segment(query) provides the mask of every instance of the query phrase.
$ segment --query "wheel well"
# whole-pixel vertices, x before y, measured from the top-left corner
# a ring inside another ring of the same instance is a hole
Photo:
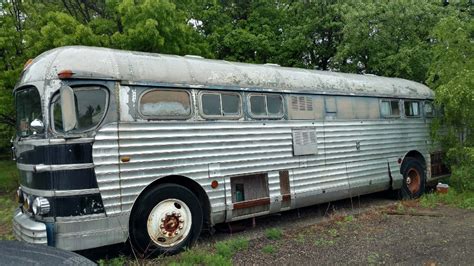
[[[203,224],[203,229],[210,228],[211,224],[210,215],[210,203],[206,193],[201,185],[187,177],[176,175],[168,176],[156,180],[147,186],[140,194],[136,200],[132,208],[132,214],[135,207],[135,203],[139,201],[143,195],[144,195],[150,190],[155,187],[165,183],[170,184],[175,184],[183,186],[187,188],[193,192],[198,198],[201,205],[203,209],[203,214],[204,219]]]
[[[412,158],[416,159],[421,162],[422,165],[425,170],[426,170],[426,161],[423,155],[419,152],[415,150],[411,150],[413,151],[409,151],[404,157],[402,165],[400,169],[402,171],[404,165],[407,160],[407,158]]]

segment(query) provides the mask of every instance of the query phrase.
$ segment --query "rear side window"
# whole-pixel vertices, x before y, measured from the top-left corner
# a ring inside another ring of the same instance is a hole
[[[435,113],[434,109],[433,104],[432,102],[424,102],[424,109],[425,117],[434,117]]]
[[[420,115],[420,105],[418,101],[404,101],[404,106],[405,116],[408,117],[419,117]]]
[[[214,118],[237,118],[241,117],[241,99],[239,93],[227,92],[202,92],[200,98],[201,114],[203,117]]]
[[[157,89],[153,89],[145,92],[141,97],[139,103],[139,110],[142,116],[153,119],[185,119],[191,117],[191,101],[189,91],[181,90]]]
[[[397,100],[382,100],[381,103],[381,113],[383,117],[400,117],[400,110],[399,101]]]
[[[249,96],[250,108],[250,112],[252,117],[259,118],[278,118],[282,117],[284,113],[283,108],[283,100],[280,95],[262,94],[252,94]]]
[[[81,132],[89,130],[96,127],[101,121],[104,116],[107,106],[108,94],[105,88],[98,86],[86,86],[82,87],[73,87],[76,105],[77,126],[71,132]],[[63,132],[63,128],[61,106],[60,97],[58,93],[52,100],[52,116],[54,130],[58,132]]]

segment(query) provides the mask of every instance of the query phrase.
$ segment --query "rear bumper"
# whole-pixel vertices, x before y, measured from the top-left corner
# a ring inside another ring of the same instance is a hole
[[[15,237],[20,241],[36,244],[41,244],[48,245],[48,238],[50,239],[49,244],[61,249],[68,250],[81,250],[125,242],[128,237],[128,221],[129,215],[125,215],[112,217],[107,217],[104,215],[96,215],[82,216],[63,218],[57,218],[56,222],[46,224],[42,222],[36,221],[31,217],[23,213],[17,208],[14,215],[13,224]]]

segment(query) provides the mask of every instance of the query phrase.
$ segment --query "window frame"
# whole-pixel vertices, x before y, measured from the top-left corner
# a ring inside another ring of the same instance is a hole
[[[12,94],[13,94],[13,99],[15,115],[15,136],[22,138],[28,138],[34,136],[40,135],[42,136],[46,133],[47,129],[43,129],[43,132],[35,134],[32,133],[26,136],[21,136],[19,133],[18,117],[17,108],[17,93],[21,91],[26,90],[34,89],[38,93],[40,105],[41,115],[41,121],[45,124],[48,120],[48,119],[45,115],[45,111],[44,107],[43,98],[37,86],[33,85],[24,85],[14,90]],[[32,122],[31,120],[29,124]]]
[[[423,100],[423,114],[425,118],[434,118],[436,116],[436,112],[435,107],[433,103],[433,101],[429,101],[425,100],[424,102]],[[427,103],[431,105],[432,110],[432,114],[431,115],[427,115],[426,111],[425,106]]]
[[[50,127],[53,132],[58,135],[63,136],[67,134],[72,135],[79,134],[83,134],[89,132],[94,131],[102,124],[104,120],[107,115],[110,103],[110,93],[108,88],[101,84],[88,83],[84,84],[80,84],[68,85],[72,88],[74,92],[78,89],[75,88],[80,88],[79,90],[91,90],[83,88],[90,87],[98,87],[102,90],[104,90],[106,94],[105,99],[106,97],[104,112],[98,123],[95,126],[85,130],[79,131],[63,132],[57,131],[55,127],[54,116],[54,107],[53,100],[60,96],[60,90],[57,90],[50,99],[49,106],[49,115],[48,113],[50,123]]]
[[[152,87],[147,89],[146,89],[141,92],[137,102],[137,112],[141,118],[148,120],[185,120],[189,119],[194,116],[192,115],[194,114],[193,109],[193,98],[191,93],[190,90],[186,89],[178,89],[166,88],[156,87]],[[144,95],[145,95],[150,92],[155,91],[159,91],[157,90],[164,91],[171,91],[184,92],[188,94],[190,112],[189,115],[185,116],[175,117],[177,116],[162,116],[150,115],[146,115],[141,112],[141,101]]]
[[[285,115],[284,97],[282,94],[274,93],[249,93],[247,96],[247,109],[248,113],[251,118],[259,119],[263,119],[267,118],[272,119],[280,119],[284,117]],[[264,96],[265,102],[265,107],[266,115],[256,115],[252,113],[251,108],[251,100],[250,100],[252,96]],[[282,106],[282,112],[278,115],[270,115],[268,111],[268,107],[267,98],[268,95],[280,97]]]
[[[380,113],[380,117],[383,118],[400,118],[402,117],[401,100],[399,99],[395,99],[389,98],[387,99],[380,99],[379,105]],[[393,115],[392,113],[391,104],[390,107],[390,115],[384,115],[382,112],[382,103],[385,102],[390,102],[388,103],[394,102],[395,100],[398,104],[399,115]]]
[[[421,111],[421,101],[419,100],[403,100],[403,114],[405,118],[421,118],[422,116]],[[414,102],[418,103],[418,115],[407,115],[406,112],[405,103],[412,103]]]
[[[233,120],[242,118],[243,116],[243,103],[241,94],[238,92],[228,91],[230,92],[224,91],[218,91],[202,90],[204,91],[199,91],[198,96],[198,104],[200,116],[206,119],[229,119]],[[202,98],[203,94],[208,94],[219,95],[221,112],[221,115],[208,115],[204,113]],[[232,95],[237,95],[239,98],[239,113],[236,115],[224,115],[224,112],[222,102],[222,96],[223,94]]]

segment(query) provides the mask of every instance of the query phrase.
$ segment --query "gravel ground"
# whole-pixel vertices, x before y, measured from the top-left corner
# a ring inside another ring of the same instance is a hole
[[[255,264],[259,265],[282,264],[318,265],[323,264],[366,264],[437,265],[441,264],[458,265],[474,265],[474,212],[443,206],[431,211],[417,206],[417,202],[407,202],[402,205],[393,205],[382,207],[378,207],[360,214],[343,216],[336,212],[332,214],[329,220],[309,226],[294,228],[284,228],[284,236],[278,240],[269,240],[263,235],[251,240],[249,249],[234,255],[233,264]]]

